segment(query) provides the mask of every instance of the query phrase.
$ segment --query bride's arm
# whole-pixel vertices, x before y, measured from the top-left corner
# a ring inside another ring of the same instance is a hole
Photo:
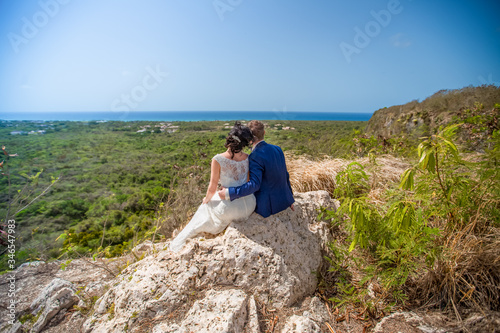
[[[209,202],[215,193],[216,191],[220,176],[220,164],[214,159],[212,160],[211,169],[211,176],[210,183],[208,187],[206,195],[202,203],[205,204]]]

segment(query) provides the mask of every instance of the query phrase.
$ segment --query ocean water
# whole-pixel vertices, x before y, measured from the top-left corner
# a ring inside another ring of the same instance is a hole
[[[368,121],[373,113],[350,113],[328,112],[303,112],[281,111],[237,111],[233,112],[229,111],[181,111],[177,112],[173,111],[137,112],[125,112],[121,111],[119,112],[14,112],[4,112],[0,113],[0,120],[21,120],[52,121],[56,120],[65,121],[95,121],[99,120],[116,121],[135,121],[139,120],[146,121],[211,121],[215,120],[222,121],[259,119],[260,120],[309,120],[324,121],[328,120],[341,121]]]

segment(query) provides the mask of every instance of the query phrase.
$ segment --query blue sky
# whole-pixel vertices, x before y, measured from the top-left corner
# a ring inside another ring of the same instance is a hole
[[[281,0],[62,0],[21,1],[0,0],[0,112],[35,111],[150,111],[217,110],[371,112],[383,107],[425,98],[439,90],[460,88],[469,85],[500,84],[500,1],[377,0],[355,1],[320,0],[313,1]]]

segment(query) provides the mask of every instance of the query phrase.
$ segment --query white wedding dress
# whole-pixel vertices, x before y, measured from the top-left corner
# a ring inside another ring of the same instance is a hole
[[[202,232],[213,234],[217,234],[224,230],[232,221],[241,220],[248,218],[255,208],[256,200],[253,194],[232,201],[226,200],[221,200],[217,192],[207,204],[201,205],[185,228],[172,240],[169,246],[170,251],[179,252],[183,247],[187,239],[194,237]],[[233,161],[219,154],[212,158],[219,163],[221,168],[220,173],[220,183],[224,188],[240,186],[247,182],[249,167],[248,158],[242,161]]]

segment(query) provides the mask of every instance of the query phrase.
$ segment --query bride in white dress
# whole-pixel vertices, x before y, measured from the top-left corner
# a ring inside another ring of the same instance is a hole
[[[248,218],[255,208],[256,202],[254,194],[231,201],[225,200],[221,200],[217,192],[217,186],[219,182],[224,188],[241,186],[248,181],[249,168],[248,155],[242,152],[243,148],[250,145],[253,136],[249,128],[237,122],[226,139],[225,147],[228,149],[225,153],[215,155],[212,159],[210,183],[205,197],[201,205],[185,228],[172,240],[169,246],[170,251],[179,252],[183,247],[188,239],[194,237],[202,232],[217,234],[224,230],[232,221],[241,220]]]

